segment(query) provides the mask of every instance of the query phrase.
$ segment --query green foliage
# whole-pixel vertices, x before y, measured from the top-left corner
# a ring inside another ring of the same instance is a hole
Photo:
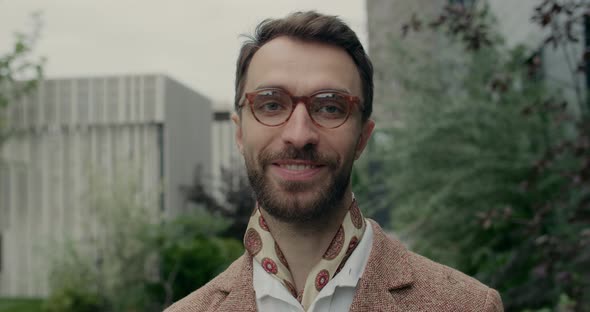
[[[198,165],[193,176],[193,182],[189,185],[184,185],[180,186],[180,191],[186,204],[196,205],[202,207],[212,215],[218,216],[229,222],[226,230],[220,233],[221,236],[241,240],[247,227],[248,222],[255,204],[254,196],[247,177],[243,171],[239,170],[231,170],[227,168],[221,168],[221,184],[217,187],[217,191],[224,197],[220,200],[204,181],[211,180],[204,174]]]
[[[106,299],[105,295],[101,293],[101,279],[99,269],[94,260],[89,254],[83,252],[81,246],[73,242],[66,245],[66,250],[60,254],[60,258],[54,260],[50,277],[50,286],[52,290],[50,295],[43,304],[43,311],[48,312],[65,312],[84,311],[91,312],[104,310],[106,303]]]
[[[160,258],[160,273],[161,277],[157,283],[152,285],[151,290],[154,295],[167,305],[187,295],[205,284],[223,271],[226,267],[243,253],[243,247],[239,241],[232,239],[216,237],[215,234],[220,233],[226,229],[228,224],[203,212],[190,216],[183,216],[161,226],[157,241]]]
[[[6,298],[0,298],[0,312],[41,312],[41,300],[37,299],[28,299]]]
[[[95,312],[104,311],[102,306],[103,302],[100,296],[94,293],[89,293],[86,291],[86,287],[82,288],[75,288],[67,286],[64,286],[53,293],[49,299],[43,304],[43,311],[48,312]]]
[[[33,29],[29,32],[19,32],[15,34],[15,40],[12,50],[4,53],[0,53],[0,145],[7,138],[10,133],[6,127],[6,109],[10,104],[15,103],[18,99],[34,90],[43,75],[44,58],[38,58],[33,55],[33,49],[38,38],[41,27],[41,18],[40,14],[36,13],[32,15]]]
[[[227,228],[228,222],[199,211],[167,220],[158,214],[154,200],[156,192],[150,192],[153,196],[146,196],[137,187],[135,174],[127,178],[107,179],[95,177],[90,178],[88,199],[90,206],[90,214],[87,235],[78,241],[72,240],[54,263],[51,282],[52,293],[45,304],[45,311],[159,311],[203,285],[223,270],[244,251],[237,240],[217,238],[218,234]]]
[[[573,154],[561,153],[543,163],[542,158],[556,143],[574,139],[570,125],[553,122],[554,117],[563,112],[549,98],[550,91],[541,81],[530,76],[525,64],[525,51],[520,48],[507,54],[491,48],[421,66],[417,55],[407,55],[397,71],[404,86],[410,91],[405,103],[396,105],[401,121],[378,131],[371,161],[381,165],[374,178],[385,182],[389,192],[385,200],[391,206],[395,206],[391,213],[392,226],[418,252],[470,274],[501,291],[507,310],[520,310],[526,308],[556,307],[563,293],[579,300],[588,290],[588,269],[581,264],[588,263],[588,250],[580,252],[583,245],[580,241],[588,227],[587,221],[571,222],[581,216],[578,210],[579,204],[587,199],[588,190],[581,187],[570,189],[571,178],[563,173],[577,167],[583,159]]]
[[[523,310],[522,312],[574,312],[576,307],[576,302],[574,301],[568,296],[564,294],[559,295],[559,300],[555,307],[551,308],[547,308],[547,307],[539,309],[534,310],[528,309]]]
[[[76,238],[72,237],[65,248],[54,261],[50,282],[52,292],[45,305],[47,311],[125,311],[132,307],[143,303],[144,299],[141,295],[144,281],[146,277],[146,262],[152,253],[151,246],[145,242],[154,218],[152,203],[139,192],[133,175],[111,181],[94,174],[89,180],[88,193],[85,199],[89,206],[84,211],[87,218],[85,228],[88,229],[83,237]]]

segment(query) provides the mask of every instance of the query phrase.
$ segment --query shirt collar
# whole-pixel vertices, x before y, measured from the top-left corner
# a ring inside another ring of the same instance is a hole
[[[361,240],[341,270],[320,292],[315,301],[321,298],[333,295],[337,287],[356,287],[359,280],[363,273],[368,262],[373,240],[373,230],[371,226],[367,226],[364,234]],[[254,265],[253,276],[253,284],[256,295],[256,299],[259,300],[266,296],[270,296],[290,303],[298,303],[296,299],[291,295],[281,283],[265,272],[261,265]]]

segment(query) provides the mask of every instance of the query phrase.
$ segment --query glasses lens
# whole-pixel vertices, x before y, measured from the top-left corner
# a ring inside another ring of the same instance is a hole
[[[261,123],[272,126],[281,124],[289,117],[292,104],[289,96],[278,90],[263,90],[256,94],[252,103],[253,111],[255,116]]]
[[[310,115],[317,123],[324,127],[331,128],[339,126],[346,121],[346,119],[349,113],[349,107],[347,99],[343,94],[329,92],[317,94],[311,100],[311,107]]]

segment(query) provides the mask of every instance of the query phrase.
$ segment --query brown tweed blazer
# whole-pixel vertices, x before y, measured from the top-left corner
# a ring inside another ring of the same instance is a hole
[[[474,279],[446,266],[436,263],[409,251],[398,241],[387,236],[376,222],[371,221],[374,232],[373,244],[368,263],[357,287],[350,311],[384,311],[451,311],[455,312],[492,311],[504,311],[499,293]],[[165,312],[224,312],[245,311],[252,312],[257,311],[253,280],[252,258],[245,254],[234,262],[228,269],[206,285],[169,307]]]

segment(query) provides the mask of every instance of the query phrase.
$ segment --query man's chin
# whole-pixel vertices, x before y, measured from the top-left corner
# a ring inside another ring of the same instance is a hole
[[[321,190],[325,188],[323,185],[319,185],[312,183],[291,183],[283,183],[280,185],[274,185],[273,189],[271,192],[271,196],[286,204],[293,203],[302,206],[309,206],[321,200],[322,191]]]
[[[297,223],[306,222],[323,217],[324,215],[329,214],[332,207],[326,201],[325,195],[322,193],[321,188],[314,188],[308,189],[286,190],[282,189],[272,192],[271,196],[266,196],[260,199],[262,207],[268,214],[277,219],[284,222]]]
[[[280,221],[292,223],[301,223],[323,219],[330,216],[339,206],[348,183],[348,179],[341,179],[341,183],[338,183],[339,179],[334,178],[331,174],[325,174],[319,175],[311,179],[294,181],[282,178],[280,175],[275,175],[267,171],[263,175],[259,175],[254,171],[250,171],[249,174],[250,181],[255,193],[258,202],[269,215]]]
[[[289,200],[291,201],[278,203],[274,202],[265,203],[261,203],[263,209],[272,217],[280,221],[288,223],[301,223],[310,221],[316,219],[324,214],[322,210],[326,207],[320,207],[313,203],[296,200]]]

